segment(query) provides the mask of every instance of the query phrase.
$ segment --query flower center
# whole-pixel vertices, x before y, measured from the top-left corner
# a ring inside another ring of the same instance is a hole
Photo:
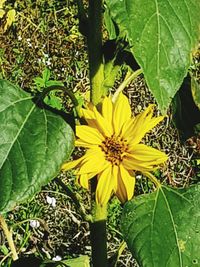
[[[108,137],[107,136],[100,146],[102,150],[105,154],[106,160],[110,161],[112,164],[113,165],[119,165],[123,158],[125,154],[125,153],[128,149],[127,141],[120,137],[117,137],[113,135],[114,136]]]

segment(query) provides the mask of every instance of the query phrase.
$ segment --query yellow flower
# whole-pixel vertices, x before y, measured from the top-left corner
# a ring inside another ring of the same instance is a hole
[[[78,169],[76,172],[79,184],[88,189],[88,181],[96,175],[98,181],[96,191],[96,202],[102,205],[106,204],[114,192],[121,202],[124,202],[131,199],[134,193],[135,181],[134,171],[138,171],[144,174],[156,183],[157,180],[150,172],[156,169],[158,165],[164,163],[167,159],[167,155],[159,150],[149,147],[143,144],[139,144],[146,133],[163,120],[164,116],[153,117],[153,113],[154,105],[150,105],[145,111],[135,117],[132,117],[130,105],[127,98],[121,93],[114,104],[110,97],[105,97],[102,103],[102,108],[101,113],[92,105],[86,109],[82,109],[82,113],[88,125],[84,125],[76,126],[76,134],[77,138],[75,146],[86,148],[86,154],[79,159],[63,164],[63,170],[68,170],[74,168]]]

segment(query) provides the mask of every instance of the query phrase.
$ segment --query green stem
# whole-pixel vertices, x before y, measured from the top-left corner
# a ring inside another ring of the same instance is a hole
[[[91,205],[92,217],[92,221],[90,224],[90,235],[92,251],[92,266],[95,267],[108,267],[107,252],[107,240],[106,229],[107,209],[107,205],[102,206],[97,204],[95,200],[95,194],[97,183],[97,177],[94,177],[91,181]]]
[[[107,244],[106,227],[107,209],[107,205],[103,206],[101,206],[95,203],[93,207],[93,221],[90,225],[90,232],[92,251],[92,261],[93,267],[106,267],[108,266],[107,257]]]
[[[94,105],[96,105],[101,102],[102,98],[106,93],[106,91],[104,87],[103,88],[104,76],[104,69],[102,49],[102,0],[89,0],[89,15],[88,19],[89,25],[89,32],[87,42],[88,40],[88,47],[89,65],[90,75],[91,97],[91,101],[92,101]]]
[[[18,257],[14,243],[12,236],[12,231],[9,231],[7,224],[3,216],[1,214],[0,217],[0,226],[1,226],[5,236],[6,236],[8,243],[9,246],[12,254],[12,257],[14,261],[18,259]]]
[[[78,8],[79,23],[80,21],[83,22],[81,21],[86,21],[87,19],[87,18],[83,2],[82,0],[76,0]]]
[[[58,85],[55,85],[47,87],[43,90],[42,95],[43,99],[49,92],[56,90],[60,90],[63,91],[68,95],[71,100],[73,104],[75,109],[78,116],[81,117],[79,104],[76,98],[72,92],[65,87],[63,86]]]
[[[161,188],[161,184],[160,183],[154,175],[153,175],[149,172],[144,172],[145,177],[146,176],[155,184],[156,188]]]
[[[123,240],[119,246],[119,247],[115,254],[110,258],[109,259],[109,267],[117,267],[117,263],[121,255],[126,247],[126,244],[124,240]]]
[[[125,87],[132,81],[136,78],[142,73],[142,69],[138,69],[138,70],[132,73],[132,74],[125,78],[125,79],[120,85],[117,89],[112,98],[113,102],[115,102],[120,92],[122,92]]]
[[[117,266],[117,262],[123,252],[126,247],[127,246],[125,241],[122,241],[120,245],[117,253],[117,257],[115,265],[115,267]]]
[[[91,100],[94,105],[98,104],[102,101],[102,97],[106,95],[106,90],[104,86],[104,69],[102,49],[102,8],[103,0],[89,0],[88,21],[88,26],[89,30],[87,38],[88,47],[89,65],[91,93]],[[90,224],[90,233],[92,252],[92,263],[93,267],[107,267],[107,243],[106,228],[107,206],[99,206],[95,201],[95,195],[97,180],[96,176],[91,182],[91,199],[92,205],[91,209],[93,218],[93,220]]]
[[[88,20],[85,10],[84,5],[82,0],[76,0],[78,9],[79,26],[79,29],[80,33],[87,37],[88,35]]]

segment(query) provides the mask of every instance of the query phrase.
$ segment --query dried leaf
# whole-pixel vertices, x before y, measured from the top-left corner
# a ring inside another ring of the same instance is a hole
[[[0,0],[0,9],[2,9],[4,4],[6,1],[7,0]]]
[[[7,13],[7,17],[6,15],[7,18],[6,23],[4,27],[4,32],[8,31],[7,30],[15,20],[16,11],[13,9],[9,10]]]
[[[5,12],[3,9],[0,9],[0,19],[4,17],[2,16],[4,16]],[[1,2],[0,4],[1,6]]]

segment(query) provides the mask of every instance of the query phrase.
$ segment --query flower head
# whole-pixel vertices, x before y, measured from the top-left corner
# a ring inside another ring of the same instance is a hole
[[[147,175],[150,179],[154,180],[153,176],[150,172],[156,169],[158,165],[164,163],[167,159],[167,155],[158,150],[140,143],[145,134],[148,132],[161,121],[165,116],[153,117],[153,113],[154,105],[150,105],[145,111],[135,117],[132,117],[130,105],[127,98],[121,93],[114,104],[110,97],[105,97],[102,103],[102,109],[100,113],[95,106],[91,105],[86,109],[82,109],[82,113],[88,125],[76,126],[76,133],[77,139],[75,145],[86,149],[85,155],[78,159],[64,164],[62,170],[68,170],[72,168],[76,168],[76,172],[79,184],[88,189],[88,181],[96,175],[98,181],[96,191],[96,202],[102,205],[107,203],[113,193],[118,197],[121,203],[131,199],[134,193],[135,181],[135,170]]]

